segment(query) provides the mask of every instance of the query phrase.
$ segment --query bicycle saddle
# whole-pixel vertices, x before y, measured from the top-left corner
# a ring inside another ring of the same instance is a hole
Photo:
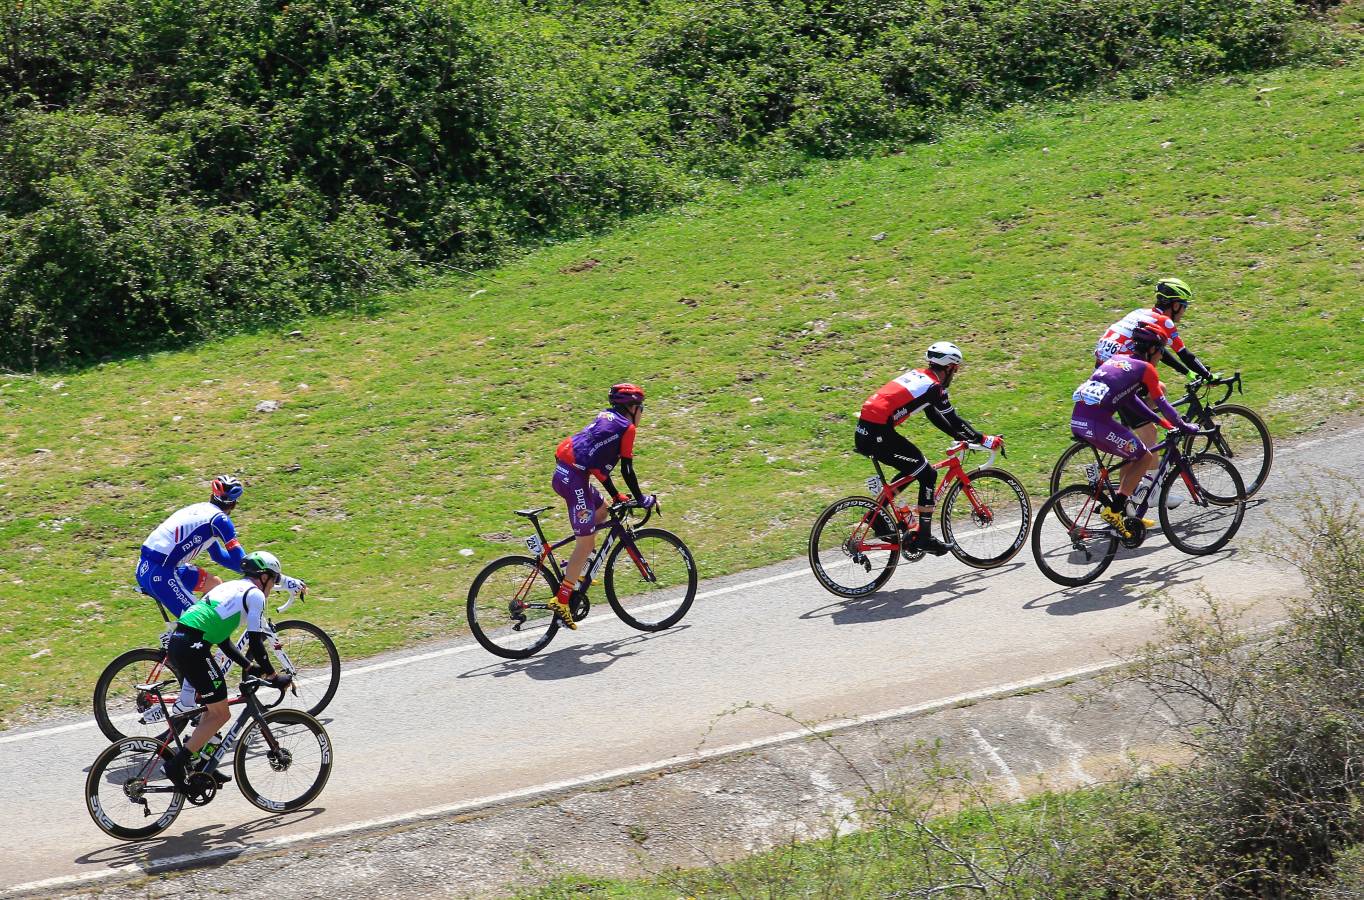
[[[515,510],[515,514],[522,517],[532,518],[543,512],[552,508],[552,506],[544,506],[536,508]]]
[[[176,683],[176,679],[170,679],[148,684],[141,684],[134,687],[138,692],[158,692],[165,687]]]

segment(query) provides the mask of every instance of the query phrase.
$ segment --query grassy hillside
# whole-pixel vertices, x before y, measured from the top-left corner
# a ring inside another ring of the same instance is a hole
[[[953,395],[971,422],[1009,437],[1009,466],[1034,484],[1068,438],[1069,398],[1102,326],[1147,297],[1158,274],[1182,275],[1199,294],[1185,322],[1189,342],[1217,368],[1246,372],[1249,403],[1265,412],[1281,438],[1359,405],[1364,234],[1364,65],[1284,71],[1141,102],[1088,103],[1014,115],[883,159],[832,164],[813,177],[733,194],[605,236],[540,252],[478,279],[402,296],[362,317],[332,317],[171,353],[117,361],[65,376],[0,377],[0,715],[14,723],[25,709],[80,703],[106,659],[153,634],[160,619],[129,587],[140,539],[171,509],[204,496],[206,480],[219,470],[241,473],[250,490],[235,518],[248,547],[268,547],[317,588],[307,613],[335,632],[348,658],[462,629],[462,600],[473,573],[525,531],[510,509],[555,499],[548,486],[553,446],[597,410],[604,386],[626,377],[647,385],[650,399],[637,450],[643,484],[664,494],[666,521],[690,542],[708,576],[799,554],[813,513],[831,498],[857,489],[868,467],[850,452],[852,420],[863,397],[941,338],[958,341],[968,358]],[[919,419],[909,431],[934,452],[945,444]],[[262,400],[278,401],[278,412],[256,412]]]

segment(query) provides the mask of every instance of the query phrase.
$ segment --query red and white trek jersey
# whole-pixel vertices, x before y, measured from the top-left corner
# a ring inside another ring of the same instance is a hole
[[[1171,351],[1177,353],[1184,349],[1185,345],[1178,333],[1176,324],[1167,314],[1152,308],[1142,308],[1134,310],[1110,326],[1097,343],[1094,352],[1096,365],[1101,365],[1114,355],[1127,352],[1133,329],[1139,325],[1155,326],[1168,332],[1170,336],[1165,345]]]
[[[931,405],[944,416],[950,416],[954,411],[946,390],[928,369],[913,369],[886,384],[865,401],[861,409],[860,418],[871,423],[897,426],[915,412]]]

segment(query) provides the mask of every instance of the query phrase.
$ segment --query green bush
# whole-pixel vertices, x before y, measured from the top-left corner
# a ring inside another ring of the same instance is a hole
[[[28,0],[5,0],[0,18],[0,364],[29,366],[87,360],[334,307],[357,293],[409,277],[425,263],[494,261],[515,246],[608,226],[620,218],[693,196],[709,178],[769,177],[798,170],[804,159],[845,155],[930,136],[941,116],[1104,87],[1142,95],[1209,72],[1279,63],[1295,48],[1322,50],[1302,35],[1306,12],[1290,0],[883,0],[384,0]]]

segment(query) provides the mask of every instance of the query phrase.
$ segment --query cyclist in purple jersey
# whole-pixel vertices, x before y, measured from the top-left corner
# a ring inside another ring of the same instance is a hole
[[[1071,419],[1072,433],[1102,451],[1117,455],[1126,460],[1118,493],[1111,501],[1112,505],[1100,511],[1102,518],[1124,537],[1132,537],[1124,517],[1126,503],[1140,483],[1143,474],[1156,463],[1155,456],[1129,428],[1114,419],[1115,414],[1124,410],[1144,421],[1159,422],[1179,431],[1191,432],[1197,429],[1185,421],[1166,398],[1154,364],[1165,344],[1166,335],[1156,328],[1140,326],[1134,329],[1125,352],[1112,356],[1095,370],[1088,381],[1078,387],[1073,395],[1075,403]],[[1156,413],[1141,399],[1143,390],[1161,412]]]
[[[637,426],[643,409],[644,391],[634,384],[624,383],[612,386],[607,397],[612,407],[599,413],[591,424],[561,442],[556,451],[556,467],[551,486],[567,503],[576,544],[565,567],[565,577],[551,606],[567,627],[576,629],[570,602],[586,562],[595,546],[595,529],[607,520],[607,508],[589,476],[600,480],[615,502],[625,502],[630,498],[617,490],[609,474],[618,462],[627,486],[637,500],[647,508],[653,505],[654,495],[643,495],[633,468],[633,449]]]

